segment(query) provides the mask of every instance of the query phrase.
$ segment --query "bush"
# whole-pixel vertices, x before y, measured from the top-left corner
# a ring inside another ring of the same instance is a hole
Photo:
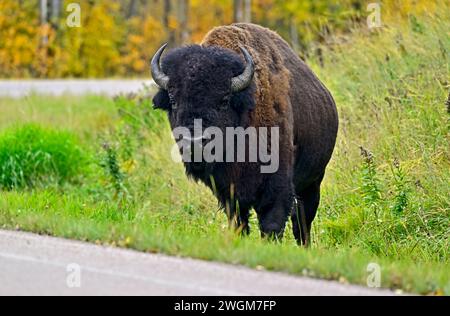
[[[87,161],[86,157],[74,136],[68,132],[58,131],[52,129],[40,127],[36,125],[26,125],[19,127],[9,129],[0,134],[0,188],[8,190],[26,188],[31,188],[37,185],[60,184],[72,180],[81,172]]]

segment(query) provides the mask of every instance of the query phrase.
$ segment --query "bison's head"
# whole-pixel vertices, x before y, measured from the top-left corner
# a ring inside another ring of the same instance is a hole
[[[252,58],[246,49],[241,48],[246,62],[244,63],[238,54],[230,50],[219,47],[205,47],[194,45],[173,50],[160,62],[161,56],[166,46],[165,44],[156,54],[152,60],[151,67],[153,78],[160,90],[153,100],[155,108],[162,109],[168,112],[172,128],[183,127],[190,129],[194,128],[194,121],[201,119],[204,128],[213,126],[223,129],[227,127],[235,127],[245,125],[248,114],[254,107],[252,83],[254,74],[254,66]]]

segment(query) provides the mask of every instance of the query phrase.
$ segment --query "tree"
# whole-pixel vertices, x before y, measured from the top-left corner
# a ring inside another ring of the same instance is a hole
[[[34,3],[27,1],[21,4],[19,1],[0,1],[0,77],[5,78],[19,78],[35,76],[34,65],[36,58],[37,47],[41,40],[39,35],[40,16],[40,12],[36,7],[36,2]]]
[[[179,7],[178,8],[179,32],[178,33],[179,35],[177,41],[177,45],[179,45],[186,44],[189,40],[190,36],[189,25],[188,26],[189,18],[189,0],[179,0],[178,3]]]
[[[136,15],[137,14],[138,4],[138,0],[130,0],[130,1],[126,18],[128,19]]]
[[[48,23],[48,4],[47,0],[39,0],[40,7],[40,11],[41,25],[44,25]]]
[[[148,61],[162,42],[168,42],[172,47],[188,43],[199,43],[213,27],[238,22],[254,22],[277,31],[281,36],[290,41],[294,49],[299,51],[311,48],[313,42],[327,42],[330,38],[329,34],[341,34],[349,32],[357,24],[365,22],[366,11],[366,2],[362,0],[341,0],[337,1],[321,0],[207,0],[81,0],[77,1],[65,0],[20,0],[12,1],[0,0],[0,77],[103,77],[113,75],[143,75],[148,73]],[[418,14],[435,11],[439,0],[406,0],[402,1],[386,1],[383,5],[383,19],[388,23],[391,19],[400,17],[407,18],[412,14]],[[64,14],[63,5],[72,2],[80,3],[82,11],[81,20],[83,28],[70,28],[62,19]]]
[[[298,51],[300,48],[299,38],[298,27],[294,18],[291,18],[290,23],[290,36],[292,47],[295,51]]]
[[[51,5],[51,19],[52,25],[56,28],[60,27],[59,26],[58,24],[60,17],[61,13],[61,9],[62,1],[60,0],[52,0]]]
[[[176,43],[176,30],[172,27],[171,23],[172,5],[171,0],[164,0],[163,3],[163,23],[166,33],[168,36],[168,40],[169,46],[174,46]]]
[[[238,23],[239,22],[243,22],[244,20],[243,4],[243,0],[234,0],[234,6],[233,10],[234,10],[233,18],[234,22]]]
[[[250,0],[245,0],[245,8],[244,21],[247,23],[251,23],[252,21],[252,1]]]

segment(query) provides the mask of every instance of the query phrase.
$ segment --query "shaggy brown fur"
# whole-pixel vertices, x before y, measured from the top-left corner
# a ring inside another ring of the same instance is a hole
[[[320,186],[335,145],[338,123],[336,106],[330,93],[308,67],[279,35],[265,28],[252,24],[236,24],[216,28],[207,34],[200,47],[196,46],[181,48],[170,53],[163,61],[163,70],[170,77],[169,91],[161,91],[154,99],[155,107],[167,110],[173,128],[183,124],[187,124],[195,118],[206,118],[212,124],[233,124],[239,114],[240,126],[280,127],[280,169],[274,174],[260,174],[260,164],[244,163],[216,164],[197,171],[189,164],[185,164],[188,174],[202,181],[214,190],[221,203],[226,206],[230,217],[238,215],[238,223],[247,233],[249,210],[254,207],[258,216],[261,231],[264,236],[282,237],[288,216],[292,217],[294,234],[299,243],[308,244],[309,234],[320,201]],[[240,47],[247,48],[256,66],[255,75],[251,87],[231,97],[229,108],[220,113],[214,102],[220,102],[230,93],[229,80],[242,72],[243,62],[237,69],[236,60],[239,55],[244,62]],[[169,103],[179,104],[174,111]],[[236,108],[236,102],[240,104],[240,110]],[[299,203],[294,203],[295,195]]]
[[[256,25],[248,24],[235,24],[235,25],[220,27],[214,29],[207,34],[201,45],[206,47],[211,46],[217,46],[230,49],[242,55],[239,47],[244,47],[249,51],[253,58],[256,66],[254,81],[257,88],[255,95],[258,104],[251,116],[251,125],[256,127],[263,126],[274,126],[283,122],[287,117],[291,116],[289,101],[286,97],[286,93],[290,88],[290,73],[284,64],[284,60],[279,49],[279,45],[287,45],[277,34],[269,30]]]
[[[266,28],[252,24],[241,23],[215,28],[207,34],[201,44],[203,46],[218,46],[230,49],[241,55],[240,46],[245,47],[253,57],[256,67],[254,82],[257,88],[255,95],[256,109],[250,114],[251,120],[251,126],[281,126],[284,130],[284,136],[288,138],[287,142],[297,145],[302,142],[303,151],[307,149],[318,150],[326,143],[332,143],[322,149],[331,152],[314,165],[324,168],[330,159],[336,136],[338,125],[337,113],[333,98],[330,93],[304,62],[302,62],[285,41],[276,33]],[[298,182],[307,181],[302,185],[307,187],[309,178],[319,177],[318,175],[306,174]],[[309,144],[308,140],[314,140],[315,145]],[[309,148],[304,148],[307,144]]]
[[[304,62],[300,59],[283,39],[276,33],[270,30],[254,24],[236,24],[215,28],[207,34],[201,45],[206,47],[211,46],[218,46],[230,49],[241,55],[239,47],[243,46],[249,51],[253,58],[256,66],[255,81],[257,89],[255,95],[256,107],[254,112],[250,114],[252,126],[280,126],[282,133],[281,139],[285,146],[279,146],[283,150],[281,154],[287,170],[291,170],[295,159],[294,174],[294,180],[295,190],[303,205],[307,204],[311,209],[306,211],[308,231],[315,216],[319,198],[320,184],[324,175],[324,170],[331,157],[335,143],[338,126],[338,116],[334,101],[330,93]],[[293,220],[300,221],[294,213]]]

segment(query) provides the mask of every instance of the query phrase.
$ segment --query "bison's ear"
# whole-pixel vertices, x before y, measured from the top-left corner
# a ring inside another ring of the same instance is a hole
[[[253,96],[253,95],[250,89],[248,89],[241,92],[237,93],[233,95],[231,101],[231,105],[237,112],[242,113],[246,111],[250,111],[254,109],[255,107],[255,102]]]
[[[155,109],[160,109],[168,111],[170,108],[170,100],[169,95],[167,91],[161,89],[155,96],[153,99],[154,110]]]

